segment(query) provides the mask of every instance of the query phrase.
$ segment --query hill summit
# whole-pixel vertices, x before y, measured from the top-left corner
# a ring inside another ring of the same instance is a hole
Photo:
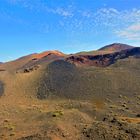
[[[133,48],[134,47],[126,44],[118,43],[112,43],[114,44],[107,45],[99,49],[99,51],[119,51]]]
[[[34,57],[38,59],[51,55],[62,56],[63,56],[65,55],[61,52],[57,50],[49,50],[51,51],[46,51],[35,55]]]

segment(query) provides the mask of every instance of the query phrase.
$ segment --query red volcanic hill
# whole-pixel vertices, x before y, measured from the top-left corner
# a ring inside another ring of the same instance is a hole
[[[56,50],[51,50],[53,51],[47,51],[40,53],[36,53],[21,57],[13,61],[8,61],[10,62],[3,63],[0,65],[0,69],[5,69],[5,70],[7,69],[11,71],[15,71],[16,70],[24,67],[28,67],[40,64],[44,62],[45,64],[45,62],[49,62],[57,59],[62,58],[66,55]]]
[[[88,54],[88,53],[85,55],[81,54],[77,55],[71,55],[71,56],[66,58],[66,62],[67,61],[74,64],[78,66],[89,66],[104,67],[108,66],[117,62],[117,60],[123,59],[131,57],[139,58],[140,56],[140,48],[138,47],[133,47],[128,45],[122,44],[111,44],[113,45],[109,45],[104,47],[99,50],[99,51],[104,52],[104,51],[107,53],[97,54],[99,53],[95,54]]]
[[[50,55],[60,56],[64,56],[65,55],[61,52],[56,50],[51,50],[53,51],[46,51],[38,54],[34,54],[33,57],[37,59],[42,59],[40,58],[46,57]]]
[[[107,45],[99,49],[99,51],[114,51],[112,52],[116,51],[114,52],[128,49],[130,49],[134,47],[129,45],[118,43],[112,43],[114,44]]]

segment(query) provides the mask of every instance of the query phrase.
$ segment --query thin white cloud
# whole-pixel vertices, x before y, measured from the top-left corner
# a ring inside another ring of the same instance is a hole
[[[62,16],[67,17],[72,17],[73,15],[73,13],[69,11],[64,9],[65,8],[57,8],[55,11],[54,9],[55,13],[56,13]]]
[[[95,12],[93,17],[98,23],[103,25],[104,24],[112,27],[121,26],[128,26],[129,24],[136,23],[140,22],[140,9],[134,9],[126,10],[118,11],[117,9],[113,8],[102,8],[100,9]]]
[[[65,20],[59,21],[60,25],[61,26],[69,33],[73,35],[82,34],[87,35],[89,34],[95,36],[101,35],[103,32],[103,37],[105,34],[109,34],[117,39],[119,38],[124,39],[129,39],[136,40],[140,39],[140,35],[139,31],[140,27],[140,9],[136,9],[124,10],[120,11],[114,8],[102,8],[95,11],[91,9],[85,10],[78,10],[74,11],[74,15],[72,19],[70,20]]]
[[[127,30],[130,30],[136,32],[140,31],[140,23],[138,24],[134,24],[130,26],[129,26]]]
[[[86,34],[93,33],[97,35],[100,34],[108,32],[113,35],[117,38],[118,37],[124,39],[131,39],[135,40],[140,38],[140,9],[136,8],[131,9],[127,10],[119,10],[112,7],[108,8],[104,7],[96,10],[92,9],[80,9],[80,7],[76,7],[73,5],[60,6],[61,5],[53,6],[49,6],[47,2],[43,2],[40,0],[33,1],[27,0],[6,0],[14,4],[19,4],[19,6],[21,6],[30,10],[32,10],[35,12],[39,12],[43,14],[44,14],[44,19],[46,18],[47,20],[47,14],[53,14],[61,17],[59,18],[58,19],[58,24],[56,28],[58,27],[63,29],[66,33],[75,35],[76,34],[82,34],[80,33]],[[43,20],[43,24],[40,20],[41,23],[36,26],[43,25],[42,27],[47,32],[51,31],[51,30],[47,22],[48,21]]]
[[[91,31],[98,32],[99,34],[103,31],[104,32],[109,32],[117,38],[118,37],[122,39],[127,39],[136,40],[140,39],[140,9],[133,8],[133,9],[128,10],[124,10],[120,11],[114,8],[102,8],[95,11],[83,11],[83,16],[88,18],[88,23],[84,25],[89,25],[87,28],[91,29]],[[86,22],[84,18],[83,20],[83,24]],[[98,30],[100,27],[100,31]],[[82,26],[81,24],[80,27]],[[90,16],[90,20],[89,18]]]
[[[60,15],[58,16],[68,17],[72,17],[73,15],[72,11],[71,10],[71,5],[69,5],[65,8],[61,7],[57,6],[59,7],[55,7],[53,8],[48,6],[47,3],[42,2],[39,0],[34,1],[26,0],[7,0],[9,3],[14,4],[21,4],[19,5],[30,10],[33,10],[37,12],[39,11],[40,12],[42,11],[50,13]]]
[[[130,25],[129,27],[122,29],[118,31],[116,31],[116,34],[120,37],[126,39],[136,40],[140,40],[140,24],[132,24],[134,25]]]

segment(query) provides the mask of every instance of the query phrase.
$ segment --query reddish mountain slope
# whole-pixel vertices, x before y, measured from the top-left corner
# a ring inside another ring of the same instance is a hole
[[[34,58],[40,59],[47,56],[52,55],[60,56],[64,56],[64,54],[63,53],[56,50],[51,50],[53,51],[46,51],[35,55]]]
[[[98,50],[101,51],[116,51],[114,52],[128,49],[130,49],[134,47],[129,45],[118,43],[112,43],[114,44],[107,45],[100,49]]]
[[[107,54],[99,55],[73,55],[67,58],[66,57],[66,61],[74,64],[78,66],[92,66],[103,67],[108,66],[116,62],[117,60],[126,58],[130,57],[130,56],[139,58],[140,54],[140,48],[136,47],[138,48],[133,48],[124,50],[117,52]]]
[[[51,61],[56,59],[61,58],[65,56],[66,55],[58,51],[54,50],[55,51],[48,51],[40,53],[36,53],[22,57],[13,61],[7,62],[0,65],[0,69],[4,70],[15,71],[20,69],[34,66],[38,64],[42,64],[40,63]]]
[[[90,66],[105,67],[110,65],[116,62],[117,60],[127,58],[130,56],[137,56],[137,58],[139,57],[140,53],[140,48],[131,46],[129,45],[117,43],[113,43],[115,44],[108,45],[100,49],[95,53],[87,52],[82,54],[82,53],[70,55],[66,55],[56,50],[43,52],[41,53],[37,53],[22,57],[14,61],[9,62],[1,64],[0,67],[1,71],[2,70],[17,71],[22,70],[22,71],[26,69],[28,71],[27,69],[31,69],[31,70],[35,68],[35,69],[39,67],[39,65],[46,64],[56,60],[63,59],[68,62],[72,63],[78,66]]]

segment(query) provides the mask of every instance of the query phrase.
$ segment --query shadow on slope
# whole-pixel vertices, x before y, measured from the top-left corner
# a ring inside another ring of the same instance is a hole
[[[140,57],[140,48],[136,47],[138,48],[135,47],[135,48],[123,50],[122,51],[105,54],[91,55],[71,55],[71,56],[66,58],[66,62],[67,61],[74,64],[78,66],[91,66],[102,67],[106,67],[111,65],[115,63],[119,60],[124,59],[131,57],[138,58]]]
[[[128,58],[128,61],[120,61],[122,64],[119,66],[116,65],[120,63],[118,63],[109,67],[104,68],[90,67],[80,68],[82,67],[77,67],[73,64],[67,62],[63,60],[58,60],[53,62],[48,65],[43,75],[41,76],[43,77],[40,82],[37,94],[38,99],[43,99],[51,97],[69,98],[72,99],[86,99],[101,98],[105,99],[107,97],[114,99],[120,95],[120,94],[125,95],[132,96],[140,90],[139,81],[140,81],[139,74],[137,71],[139,68],[135,69],[135,65],[127,69],[131,64]],[[139,59],[134,59],[134,57],[131,63],[135,60],[138,64],[139,63]]]
[[[77,81],[79,74],[78,75],[78,70],[75,65],[69,63],[64,61],[65,60],[58,60],[49,64],[47,67],[42,80],[37,94],[39,99],[42,99],[47,98],[51,96],[51,97],[56,95],[60,97],[62,96],[65,97],[71,97],[76,95],[74,95],[77,91],[78,93]],[[71,88],[72,87],[74,88]]]
[[[4,85],[2,81],[0,81],[0,96],[2,96],[4,92]]]

